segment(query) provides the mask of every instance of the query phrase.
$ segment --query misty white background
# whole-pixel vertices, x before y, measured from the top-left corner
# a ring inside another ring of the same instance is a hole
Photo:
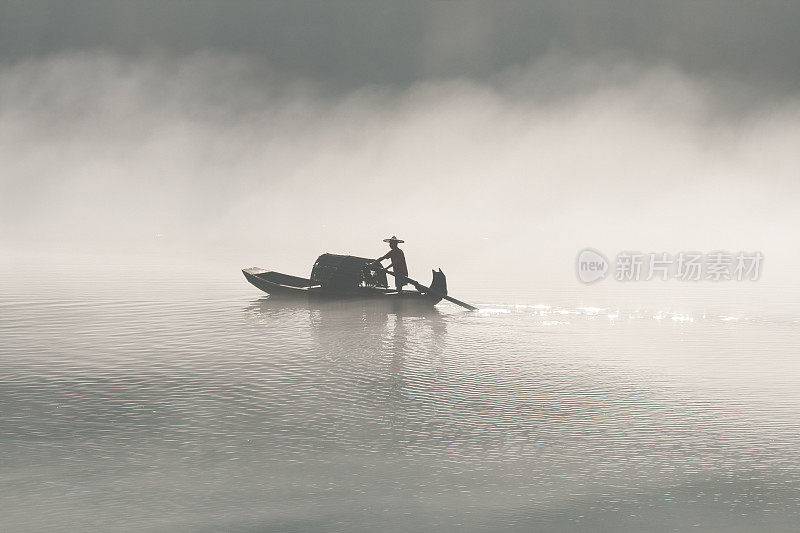
[[[66,254],[115,265],[143,263],[231,269],[255,265],[296,274],[304,274],[323,251],[377,256],[384,248],[381,239],[394,233],[405,239],[412,274],[426,281],[429,267],[442,267],[452,279],[505,287],[575,286],[574,259],[581,247],[592,246],[612,257],[618,252],[761,251],[765,256],[763,286],[793,287],[798,259],[798,147],[800,140],[800,102],[784,60],[791,54],[775,8],[757,19],[749,9],[732,10],[729,28],[707,12],[680,44],[647,32],[649,21],[630,19],[631,32],[601,32],[624,24],[596,14],[581,26],[582,11],[568,4],[556,11],[573,25],[550,38],[561,46],[543,46],[518,27],[515,54],[498,48],[502,10],[426,8],[421,39],[391,30],[393,55],[379,47],[380,71],[373,56],[350,44],[364,44],[342,30],[326,36],[333,50],[323,68],[293,50],[270,16],[261,41],[246,41],[257,31],[246,24],[241,36],[228,27],[203,34],[198,19],[217,20],[201,9],[181,23],[171,8],[160,27],[145,9],[127,25],[124,10],[75,11],[73,18],[13,5],[23,13],[6,43],[0,70],[0,241],[7,257],[56,262]],[[308,37],[321,22],[312,16],[299,30],[307,47],[326,45]],[[389,13],[365,10],[368,21],[392,20]],[[410,72],[403,50],[413,50],[419,70]],[[245,20],[241,3],[221,20]],[[352,19],[333,20],[325,28],[355,24]],[[391,78],[392,57],[402,82]],[[752,36],[741,28],[750,16]],[[330,63],[348,65],[337,75]],[[761,37],[765,45],[745,47]],[[91,16],[104,18],[91,27]],[[735,26],[741,39],[729,36]]]

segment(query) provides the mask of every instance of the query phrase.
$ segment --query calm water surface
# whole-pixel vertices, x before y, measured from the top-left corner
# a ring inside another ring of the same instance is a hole
[[[484,294],[481,313],[468,313],[447,305],[431,310],[359,302],[315,304],[271,300],[246,283],[237,271],[223,277],[146,272],[24,271],[6,269],[0,276],[0,528],[4,531],[664,531],[796,531],[800,518],[800,323],[789,313],[746,315],[732,309],[673,311],[665,307],[600,308],[563,305],[540,295],[518,305]]]

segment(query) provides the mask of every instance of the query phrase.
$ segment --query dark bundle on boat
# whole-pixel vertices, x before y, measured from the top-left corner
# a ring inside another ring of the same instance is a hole
[[[379,288],[384,288],[388,287],[386,274],[383,270],[379,270],[374,267],[374,260],[360,257],[326,253],[320,256],[313,266],[310,279],[314,283],[330,289],[343,289],[360,287]]]

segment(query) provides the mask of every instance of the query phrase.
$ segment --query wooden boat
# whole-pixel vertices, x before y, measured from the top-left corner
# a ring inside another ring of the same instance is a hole
[[[400,294],[394,288],[389,288],[385,271],[371,259],[352,256],[326,253],[317,258],[309,278],[299,277],[254,267],[241,270],[245,277],[252,285],[269,294],[282,297],[291,296],[341,299],[356,298],[378,298],[393,301],[399,300],[434,305],[447,295],[446,278],[441,269],[432,271],[433,279],[428,292],[404,289]]]

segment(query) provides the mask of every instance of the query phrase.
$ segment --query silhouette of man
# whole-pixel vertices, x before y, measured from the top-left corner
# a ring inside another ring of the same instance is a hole
[[[404,254],[402,250],[397,245],[405,241],[399,239],[395,236],[382,241],[389,243],[390,251],[383,256],[375,260],[376,264],[386,259],[390,259],[392,270],[395,275],[395,284],[397,292],[402,292],[403,286],[407,284],[408,271]]]

